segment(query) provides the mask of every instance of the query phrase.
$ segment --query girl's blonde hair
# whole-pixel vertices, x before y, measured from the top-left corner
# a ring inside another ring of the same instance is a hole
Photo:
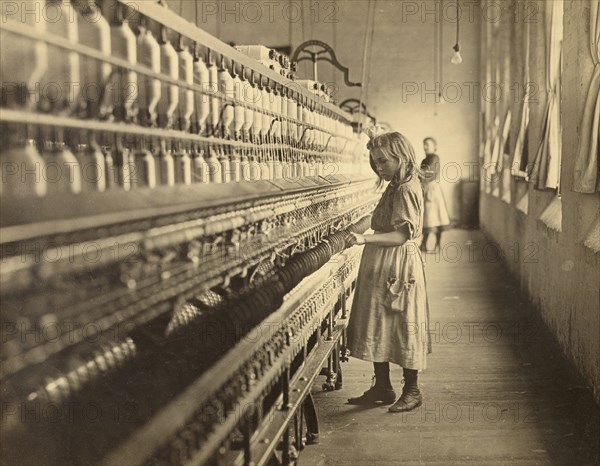
[[[422,179],[423,177],[419,164],[417,162],[415,152],[412,145],[405,136],[398,132],[388,132],[372,137],[367,145],[367,147],[371,153],[369,158],[370,166],[376,174],[377,172],[372,156],[373,150],[378,149],[388,158],[394,158],[400,161],[399,170],[405,170],[404,177],[406,180],[412,176],[417,176]]]

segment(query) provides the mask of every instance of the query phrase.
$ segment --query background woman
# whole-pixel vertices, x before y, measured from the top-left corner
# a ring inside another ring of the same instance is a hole
[[[427,240],[430,233],[436,234],[436,239],[435,250],[439,251],[441,247],[441,242],[442,232],[450,223],[448,212],[442,190],[439,183],[440,171],[440,161],[439,157],[436,153],[437,147],[437,142],[433,137],[428,137],[423,140],[424,149],[426,156],[421,165],[421,169],[424,177],[423,181],[424,201],[423,239],[421,245],[421,250],[427,251]]]
[[[364,360],[373,362],[375,374],[373,386],[362,395],[348,400],[350,404],[368,405],[377,403],[388,404],[393,403],[396,396],[390,380],[389,362],[402,366],[405,383],[401,396],[389,409],[390,413],[408,411],[422,405],[422,396],[418,388],[417,377],[418,371],[426,368],[426,355],[431,351],[428,336],[428,309],[423,262],[417,241],[421,235],[423,215],[423,199],[419,168],[413,148],[407,139],[398,132],[382,134],[371,139],[369,143],[371,168],[382,178],[389,183],[372,215],[371,226],[375,233],[370,235],[352,234],[351,241],[365,245],[359,269],[355,294],[348,329],[348,347],[352,356]]]

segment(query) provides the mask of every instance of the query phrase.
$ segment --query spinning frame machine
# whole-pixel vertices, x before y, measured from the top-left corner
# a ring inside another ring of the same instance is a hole
[[[359,248],[343,249],[347,231],[364,232],[369,226],[369,215],[377,200],[363,136],[352,131],[351,116],[326,101],[326,95],[293,79],[289,63],[282,59],[278,68],[250,57],[265,52],[263,47],[231,48],[157,2],[138,2],[134,11],[125,1],[80,1],[27,1],[2,11],[1,205],[2,389],[2,461],[12,464],[292,464],[306,443],[318,442],[318,421],[309,390],[319,375],[325,375],[324,390],[342,388],[340,361],[345,359],[344,334],[360,256]]]

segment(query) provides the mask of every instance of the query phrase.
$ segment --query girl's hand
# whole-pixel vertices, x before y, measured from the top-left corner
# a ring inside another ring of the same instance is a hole
[[[344,238],[345,244],[345,248],[349,248],[355,245],[356,245],[356,240],[353,234],[353,233],[346,231],[345,237]]]
[[[366,243],[364,235],[355,233],[351,233],[351,236],[354,237],[355,244],[360,245],[362,245]]]

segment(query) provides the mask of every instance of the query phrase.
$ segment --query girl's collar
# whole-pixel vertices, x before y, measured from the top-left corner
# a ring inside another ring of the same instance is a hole
[[[399,172],[394,175],[394,176],[390,181],[388,186],[392,189],[399,187],[399,186],[408,182],[413,178],[413,174],[410,174],[403,179],[400,179],[400,172]]]

